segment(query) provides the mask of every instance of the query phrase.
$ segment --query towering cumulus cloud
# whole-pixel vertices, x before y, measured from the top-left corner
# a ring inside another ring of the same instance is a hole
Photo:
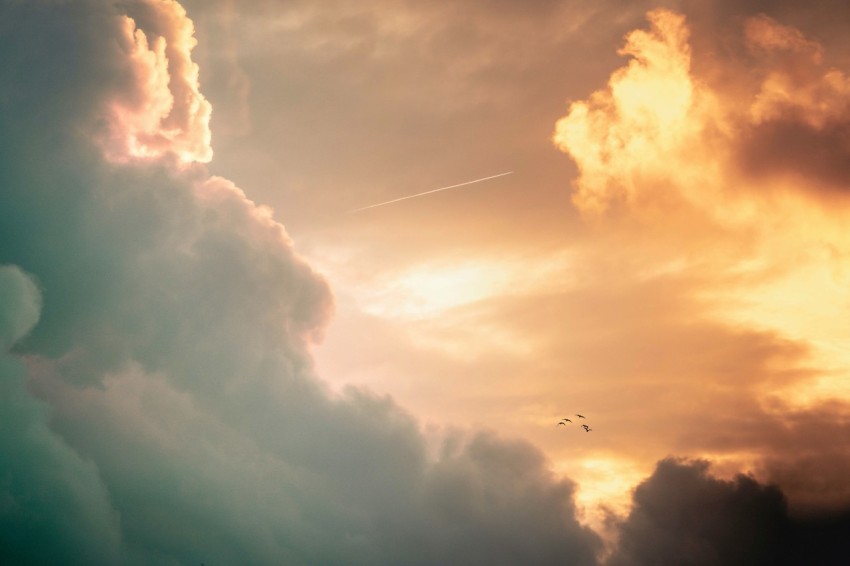
[[[227,180],[209,176],[201,163],[210,160],[209,106],[198,89],[198,67],[191,61],[192,24],[176,1],[150,0],[117,3],[85,0],[74,2],[0,2],[0,261],[0,389],[0,554],[2,563],[157,564],[509,564],[526,563],[595,564],[600,540],[576,520],[572,483],[553,479],[541,454],[525,443],[504,441],[484,433],[448,440],[433,458],[414,420],[389,399],[354,389],[333,396],[313,374],[308,345],[319,336],[333,306],[328,286],[295,251],[281,224]]]
[[[128,15],[121,17],[118,44],[125,57],[126,72],[132,87],[117,92],[108,108],[102,142],[105,156],[113,161],[124,162],[131,159],[158,158],[171,153],[184,163],[210,161],[212,155],[209,126],[211,107],[199,90],[199,68],[191,59],[191,51],[196,44],[192,22],[186,16],[185,10],[175,1],[141,4],[130,9],[139,13],[135,18]],[[146,23],[154,35],[150,40],[137,21]]]

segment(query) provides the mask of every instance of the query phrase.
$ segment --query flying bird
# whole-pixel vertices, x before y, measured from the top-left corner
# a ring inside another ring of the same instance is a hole
[[[560,425],[565,426],[566,424],[565,422],[561,421],[557,423],[559,424],[557,425]]]
[[[561,420],[563,421],[561,422],[565,421],[568,422],[572,422],[569,418],[565,418]]]
[[[587,417],[584,417],[584,416],[580,414],[576,414],[576,416],[583,419]]]
[[[430,194],[467,185],[484,181],[512,174],[514,173],[511,171],[470,181],[427,191],[379,203],[347,211],[349,213],[353,213],[389,204]]]
[[[589,430],[589,426],[585,424],[581,425],[586,431]]]

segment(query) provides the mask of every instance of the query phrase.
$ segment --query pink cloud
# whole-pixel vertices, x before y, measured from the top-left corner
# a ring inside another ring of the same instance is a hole
[[[146,2],[161,23],[159,34],[144,31],[132,17],[123,16],[120,27],[120,45],[125,57],[125,64],[133,83],[132,88],[117,94],[108,106],[106,114],[107,127],[100,140],[105,154],[110,161],[123,163],[172,155],[181,163],[209,162],[212,157],[210,126],[211,105],[200,92],[198,65],[191,60],[191,51],[195,46],[194,27],[183,8],[176,2],[169,0],[161,2]]]

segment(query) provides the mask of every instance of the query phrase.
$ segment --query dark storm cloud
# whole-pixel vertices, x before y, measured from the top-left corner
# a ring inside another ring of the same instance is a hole
[[[634,508],[621,528],[617,553],[609,560],[611,565],[649,564],[750,565],[775,563],[782,555],[776,543],[782,540],[785,503],[780,490],[762,486],[750,478],[739,476],[731,483],[707,476],[708,462],[684,464],[670,459],[659,463],[653,475],[634,491]]]
[[[60,563],[72,556],[89,563],[114,562],[119,558],[120,534],[117,526],[118,518],[110,504],[108,491],[101,482],[96,466],[82,458],[48,427],[47,407],[30,395],[26,388],[26,370],[20,360],[9,354],[8,348],[27,333],[38,320],[41,298],[34,281],[17,267],[0,264],[0,395],[0,523],[0,555],[5,563],[15,564],[38,563]]]
[[[628,517],[619,527],[619,545],[607,563],[611,566],[678,565],[709,566],[808,564],[837,565],[846,560],[850,547],[846,534],[850,524],[850,513],[817,517],[793,518],[789,516],[783,493],[775,486],[761,484],[749,476],[740,475],[731,480],[723,480],[709,475],[709,462],[668,459],[659,463],[653,475],[636,488],[634,494],[634,507]]]
[[[13,563],[67,562],[96,563],[409,564],[595,564],[600,539],[577,521],[572,483],[554,479],[542,454],[524,442],[510,442],[482,433],[447,440],[437,458],[431,457],[415,420],[388,398],[353,389],[333,396],[314,374],[308,345],[320,334],[333,306],[328,286],[295,251],[282,226],[229,181],[209,175],[201,166],[179,166],[163,137],[156,142],[163,153],[117,164],[103,159],[98,133],[114,108],[143,108],[151,85],[126,58],[142,44],[128,45],[123,14],[135,15],[150,40],[177,37],[172,26],[183,25],[176,4],[146,2],[120,7],[95,1],[71,3],[0,3],[0,123],[3,135],[0,151],[0,262],[17,265],[0,270],[0,330],[4,349],[16,342],[14,354],[4,353],[0,475],[1,558]]]
[[[759,472],[760,477],[781,486],[800,512],[811,512],[819,510],[840,510],[850,506],[850,486],[845,482],[850,472],[850,459],[844,439],[850,438],[850,422],[847,418],[849,408],[846,403],[836,401],[823,403],[808,410],[797,410],[787,409],[775,415],[773,419],[766,419],[762,426],[754,428],[753,444],[760,443],[767,447]]]

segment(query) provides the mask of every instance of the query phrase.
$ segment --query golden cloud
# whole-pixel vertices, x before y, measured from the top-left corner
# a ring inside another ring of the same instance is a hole
[[[600,255],[633,254],[640,267],[620,278],[637,278],[638,272],[662,274],[680,281],[691,312],[675,314],[691,324],[712,321],[727,329],[734,345],[747,335],[771,336],[772,344],[783,344],[794,355],[773,358],[762,368],[745,367],[745,360],[725,355],[729,367],[716,366],[703,377],[692,368],[685,379],[700,380],[691,390],[712,391],[713,387],[757,417],[742,423],[738,434],[723,448],[729,454],[742,449],[766,456],[782,452],[781,416],[794,409],[804,416],[831,402],[833,415],[846,415],[848,396],[846,388],[850,355],[843,346],[850,338],[843,313],[849,304],[850,244],[846,229],[850,211],[842,192],[850,185],[850,142],[845,133],[850,122],[850,80],[842,71],[826,66],[825,47],[796,30],[761,14],[747,20],[737,30],[739,51],[697,68],[685,16],[668,10],[655,10],[648,13],[649,29],[630,32],[620,53],[631,59],[612,74],[606,87],[570,105],[567,114],[557,122],[552,142],[575,161],[579,174],[574,184],[573,203],[598,228]],[[693,363],[698,349],[711,350],[712,343],[694,344],[689,360]],[[710,449],[711,443],[704,438],[689,445]]]

